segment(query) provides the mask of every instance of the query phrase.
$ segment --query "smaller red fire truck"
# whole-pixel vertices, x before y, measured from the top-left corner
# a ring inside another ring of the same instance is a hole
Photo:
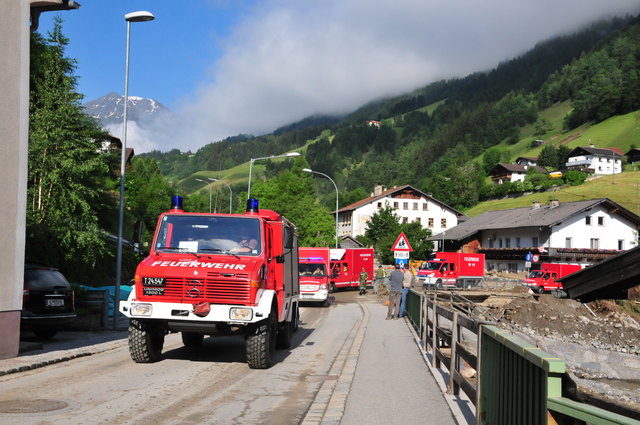
[[[341,288],[358,288],[360,274],[363,268],[368,275],[367,286],[372,285],[374,269],[374,250],[370,248],[343,248],[339,249],[330,249],[330,265],[331,269],[330,280],[330,288],[331,292]]]
[[[330,248],[326,247],[299,247],[299,271],[300,293],[300,301],[321,303],[328,306],[329,286],[328,278],[329,268],[329,258]]]
[[[549,292],[555,289],[562,289],[562,283],[556,280],[569,274],[582,270],[583,266],[575,264],[542,263],[541,263],[538,270],[533,270],[529,273],[528,277],[523,280],[522,284],[531,288],[534,292],[539,293]]]
[[[484,277],[485,259],[484,254],[473,254],[453,252],[436,252],[435,258],[424,262],[420,266],[417,276],[423,283],[423,287],[448,288],[458,287],[468,289],[480,285]]]
[[[298,302],[299,296],[297,238],[294,225],[276,212],[265,209],[259,210],[257,199],[248,199],[245,214],[227,214],[193,213],[183,211],[181,197],[173,197],[171,211],[160,214],[150,255],[138,265],[134,279],[134,288],[126,302],[120,302],[119,310],[130,319],[129,332],[129,353],[136,363],[151,363],[160,359],[166,333],[181,332],[184,346],[200,346],[206,335],[242,335],[245,339],[247,361],[250,368],[268,369],[274,362],[275,348],[288,348],[299,322]]]

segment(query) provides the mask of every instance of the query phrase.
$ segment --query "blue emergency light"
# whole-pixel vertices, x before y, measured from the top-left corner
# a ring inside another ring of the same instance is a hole
[[[183,210],[183,198],[182,196],[174,195],[176,196],[172,196],[171,203],[171,209],[174,210]]]
[[[258,199],[254,198],[251,198],[247,200],[247,206],[245,212],[250,213],[258,213],[259,211],[259,203]]]

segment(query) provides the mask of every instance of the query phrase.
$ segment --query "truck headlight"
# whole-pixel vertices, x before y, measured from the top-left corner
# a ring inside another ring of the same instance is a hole
[[[130,310],[131,315],[138,316],[151,316],[152,312],[152,304],[146,303],[132,303]]]
[[[235,307],[230,309],[230,313],[229,313],[231,321],[232,320],[237,320],[248,321],[252,319],[253,317],[253,310],[249,308],[243,308]]]
[[[327,290],[327,285],[325,284],[321,284],[320,287],[321,290]]]

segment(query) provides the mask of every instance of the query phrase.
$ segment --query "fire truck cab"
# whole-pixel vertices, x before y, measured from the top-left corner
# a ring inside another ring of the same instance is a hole
[[[159,218],[150,255],[138,265],[134,280],[134,288],[126,302],[120,302],[119,310],[130,319],[129,332],[129,349],[132,359],[139,363],[151,363],[160,360],[165,334],[181,331],[183,343],[187,346],[200,346],[205,336],[241,334],[245,338],[247,362],[250,368],[268,368],[274,363],[274,348],[289,348],[293,333],[298,328],[299,318],[298,302],[299,298],[297,235],[293,224],[274,211],[258,209],[258,200],[250,199],[244,214],[224,214],[194,213],[182,211],[182,197],[174,197],[171,211],[162,214]]]
[[[319,303],[325,306],[329,304],[329,252],[330,248],[324,247],[299,247],[299,271],[300,293],[300,301]]]

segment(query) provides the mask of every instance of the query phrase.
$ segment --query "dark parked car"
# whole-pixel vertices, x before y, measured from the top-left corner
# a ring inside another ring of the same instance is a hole
[[[39,338],[51,338],[61,329],[70,324],[76,317],[74,303],[74,292],[71,285],[63,275],[56,269],[52,267],[35,265],[25,265],[24,276],[23,305],[21,316],[21,328],[25,330],[32,330]]]

